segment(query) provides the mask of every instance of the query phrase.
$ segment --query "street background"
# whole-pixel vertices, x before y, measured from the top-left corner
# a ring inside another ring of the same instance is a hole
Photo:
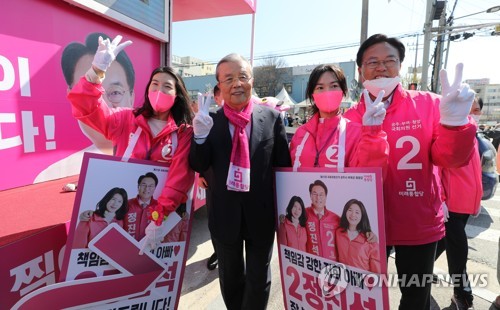
[[[488,286],[483,288],[473,287],[473,293],[475,295],[474,304],[476,310],[495,309],[491,304],[500,292],[500,286],[497,280],[496,271],[499,239],[500,235],[500,190],[497,190],[496,194],[492,199],[482,202],[481,214],[476,218],[470,218],[466,229],[469,240],[469,255],[468,270],[469,274],[487,274]],[[225,309],[219,287],[218,276],[218,269],[211,271],[206,268],[207,260],[213,252],[213,248],[208,229],[208,220],[206,206],[196,211],[194,215],[188,256],[179,306],[179,309]],[[283,309],[284,307],[279,268],[278,250],[275,243],[272,261],[272,281],[271,292],[268,309]],[[431,306],[431,310],[446,309],[450,304],[450,300],[454,289],[445,283],[433,284]],[[400,297],[399,288],[389,288],[390,309],[397,309]],[[446,274],[447,270],[446,256],[444,252],[435,264],[435,274]],[[394,257],[389,257],[388,266],[389,273],[395,273]]]

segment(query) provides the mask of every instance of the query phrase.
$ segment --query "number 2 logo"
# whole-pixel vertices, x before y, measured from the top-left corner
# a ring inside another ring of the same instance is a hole
[[[397,140],[396,144],[396,148],[401,149],[406,142],[411,143],[411,148],[407,154],[402,157],[399,161],[397,165],[397,169],[402,170],[414,170],[414,169],[418,170],[422,169],[422,163],[410,163],[411,160],[417,155],[420,150],[420,143],[415,137],[411,136],[403,136]]]
[[[325,167],[332,168],[336,168],[338,164],[338,145],[332,145],[328,147],[325,153],[326,157],[332,164],[325,164]]]

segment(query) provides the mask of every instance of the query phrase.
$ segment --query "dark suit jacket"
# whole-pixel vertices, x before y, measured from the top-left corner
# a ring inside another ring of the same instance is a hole
[[[267,244],[273,241],[275,230],[274,189],[273,167],[290,167],[291,163],[286,134],[282,119],[277,111],[260,105],[254,105],[252,116],[252,125],[250,141],[250,192],[244,192],[228,191],[226,184],[232,148],[232,140],[229,128],[229,122],[221,108],[213,116],[214,124],[204,144],[197,144],[193,137],[189,158],[191,167],[198,172],[202,172],[208,183],[207,196],[207,204],[209,216],[209,228],[212,236],[221,242],[228,243],[234,243],[243,231],[249,234],[244,236],[258,243]],[[242,225],[245,225],[246,229],[242,230]]]

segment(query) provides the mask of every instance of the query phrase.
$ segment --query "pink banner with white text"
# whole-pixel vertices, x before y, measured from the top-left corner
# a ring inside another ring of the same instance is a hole
[[[67,235],[68,224],[58,224],[30,236],[4,246],[0,247],[0,257],[2,257],[2,264],[0,264],[0,300],[0,309],[12,309],[13,305],[23,297],[36,290],[49,285],[55,284],[58,280],[60,273]]]
[[[0,190],[61,178],[79,173],[84,152],[108,154],[113,153],[111,144],[89,128],[77,122],[72,116],[70,104],[66,97],[68,91],[90,66],[99,34],[114,38],[118,34],[133,42],[109,70],[105,82],[105,98],[110,106],[136,106],[142,104],[144,91],[152,70],[160,64],[160,43],[155,40],[62,1],[36,0],[19,0],[3,2],[0,12],[2,23],[0,31],[0,105],[0,169],[4,177],[0,178]]]

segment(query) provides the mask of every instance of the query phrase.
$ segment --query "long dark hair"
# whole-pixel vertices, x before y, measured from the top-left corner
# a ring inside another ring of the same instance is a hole
[[[122,188],[115,187],[108,191],[102,199],[97,203],[96,208],[95,214],[99,215],[100,217],[104,217],[104,213],[107,207],[107,203],[112,199],[115,194],[121,195],[123,200],[122,204],[116,212],[116,216],[115,216],[117,220],[122,220],[125,216],[128,211],[128,196],[126,190]]]
[[[346,216],[346,213],[350,206],[354,204],[358,205],[361,211],[361,219],[359,223],[357,224],[356,228],[360,233],[364,233],[365,234],[372,231],[371,228],[368,216],[364,204],[360,201],[356,199],[351,199],[345,204],[340,221],[339,227],[341,228],[343,232],[347,231],[348,227],[349,227],[349,223]]]
[[[319,112],[319,110],[314,102],[313,96],[314,90],[319,80],[323,73],[328,72],[332,72],[337,79],[343,93],[344,97],[348,95],[348,89],[347,85],[346,78],[343,71],[340,67],[333,65],[322,64],[315,67],[311,73],[307,84],[306,93],[306,97],[312,104],[311,108],[312,114]]]
[[[151,118],[155,113],[148,97],[149,88],[155,75],[159,73],[165,73],[173,77],[175,81],[176,98],[170,112],[174,119],[177,126],[181,126],[183,124],[191,124],[192,122],[191,110],[189,106],[190,98],[186,89],[186,87],[181,77],[177,74],[173,68],[167,66],[156,68],[151,74],[150,78],[145,90],[144,99],[144,103],[142,107],[138,108],[133,113],[137,116],[142,114],[145,118]]]
[[[301,207],[301,214],[299,218],[299,222],[300,226],[305,227],[305,226],[307,219],[305,211],[305,206],[303,200],[298,196],[292,196],[286,209],[286,217],[291,223],[292,219],[292,209],[294,206],[295,202],[299,203]]]

